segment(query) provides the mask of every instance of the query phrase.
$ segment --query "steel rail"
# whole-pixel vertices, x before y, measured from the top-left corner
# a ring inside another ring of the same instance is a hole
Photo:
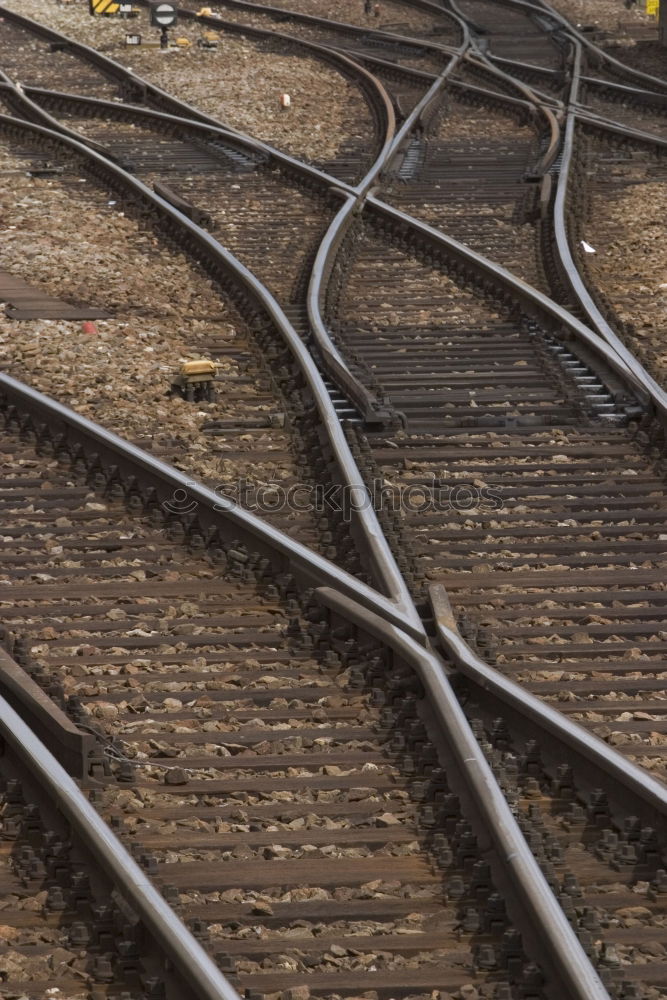
[[[453,76],[449,78],[449,87],[465,89],[512,104],[522,104],[528,107],[544,106],[561,111],[564,103],[556,97],[532,88],[533,99],[523,98],[516,98],[500,91],[493,91]],[[371,66],[377,66],[384,70],[392,71],[399,75],[410,78],[415,82],[428,86],[438,79],[437,74],[404,66],[400,66],[375,56],[365,54],[356,56],[357,61],[361,61]],[[485,56],[492,66],[500,61],[491,56]],[[513,84],[520,83],[524,81],[515,80],[508,74]],[[346,51],[335,46],[331,47],[341,51]]]
[[[23,412],[27,410],[38,423],[53,429],[64,424],[74,445],[84,436],[93,446],[103,465],[111,464],[140,473],[141,481],[145,484],[147,473],[157,501],[173,496],[175,489],[183,489],[188,497],[218,514],[216,521],[220,520],[220,496],[188,481],[188,477],[176,473],[161,462],[120,440],[114,435],[51,400],[5,376],[0,376],[0,387],[9,401],[19,401]],[[373,609],[373,616],[400,635],[402,644],[410,643],[416,650],[423,639],[421,634],[409,638],[406,632],[406,622],[373,593],[369,594],[357,580],[351,579],[302,547],[228,502],[223,513],[232,524],[232,534],[237,535],[240,528],[244,537],[253,536],[253,543],[260,537],[266,547],[277,548],[282,557],[289,556],[289,565],[295,575],[308,583],[327,581],[329,590],[340,600],[348,600],[365,618],[369,607]],[[549,930],[549,950],[558,951],[553,921],[567,923],[542,875],[542,881],[533,886],[533,895],[539,900],[542,912],[555,911]],[[523,837],[518,843],[512,838],[510,850],[501,855],[513,878],[524,868],[531,874],[531,865],[540,873]],[[447,705],[450,715],[457,716],[464,735],[465,754],[473,753],[481,768],[482,755],[451,694]],[[487,767],[483,780],[483,798],[486,803],[492,791],[498,810],[509,810]],[[597,977],[589,963],[583,969],[577,965],[573,977],[576,982],[595,985],[595,991],[587,995],[606,999],[606,993],[597,991]],[[492,830],[486,825],[490,838],[504,844],[504,831]],[[572,964],[572,942],[567,942],[566,952]],[[525,861],[517,862],[517,849],[521,851]],[[474,788],[479,783],[476,776],[471,779]],[[563,978],[560,968],[556,967],[559,981]],[[359,600],[368,604],[364,612]],[[198,514],[203,524],[207,520]]]
[[[38,87],[28,86],[22,88],[23,96],[46,114],[39,101],[56,105],[65,104],[89,113],[100,112],[116,118],[145,119],[147,124],[160,124],[197,133],[203,138],[221,139],[241,151],[261,156],[279,166],[285,173],[292,174],[298,179],[320,183],[322,190],[340,189],[341,193],[355,191],[353,186],[318,168],[304,162],[260,140],[240,132],[229,126],[214,125],[140,105],[46,89]],[[47,115],[54,131],[62,131],[80,143],[95,149],[97,144],[88,140],[86,136],[62,125],[57,118]],[[0,88],[15,88],[15,84],[10,83],[0,84]],[[110,151],[104,150],[102,155],[111,156]]]
[[[403,122],[385,151],[383,157],[378,159],[374,165],[357,187],[357,197],[362,201],[376,182],[381,179],[382,172],[388,168],[403,146],[409,141],[411,133],[416,127],[425,128],[429,119],[435,112],[441,93],[445,87],[451,74],[463,59],[469,45],[467,36],[462,44],[451,57],[447,65],[434,81],[422,98]]]
[[[143,483],[160,506],[177,504],[194,513],[204,528],[218,528],[230,540],[238,539],[262,555],[270,558],[277,573],[290,572],[307,586],[319,585],[323,581],[372,609],[419,639],[423,634],[397,604],[330,561],[267,523],[219,493],[195,481],[189,476],[121,438],[112,432],[14,378],[0,372],[0,398],[2,404],[28,415],[38,428],[58,433],[64,442],[93,454],[102,467],[118,469],[119,473]]]
[[[4,697],[0,696],[0,734],[6,755],[9,749],[38,784],[84,844],[100,868],[119,890],[124,898],[136,912],[169,961],[180,973],[182,995],[200,1000],[240,1000],[239,995],[188,929],[163,898],[108,826],[95,811],[75,782]]]
[[[356,499],[354,510],[370,559],[372,576],[385,594],[394,600],[402,615],[410,621],[412,629],[421,631],[421,624],[405,583],[381,529],[364,483],[339,422],[329,395],[311,355],[276,301],[253,275],[215,241],[207,237],[217,250],[259,298],[283,335],[313,394],[323,424],[342,473],[345,485]],[[372,395],[353,375],[345,363],[337,358],[335,347],[327,335],[323,340],[320,329],[314,334],[319,342],[323,365],[335,382],[369,420],[385,420],[387,416]],[[102,57],[93,50],[19,15],[14,18],[25,27],[53,39],[64,40],[96,65],[101,65],[115,78],[139,83],[144,90],[185,111],[218,127],[221,123],[200,114],[194,109],[129,73],[112,60]],[[387,128],[379,158],[383,160],[385,151],[390,147],[394,128],[393,107],[385,92],[370,74],[350,61],[345,61],[370,80],[383,96],[382,103],[386,113]],[[178,213],[182,222],[195,229],[190,222]],[[172,214],[175,209],[162,202]],[[144,195],[152,193],[142,185]]]
[[[385,611],[398,618],[412,635],[423,636],[423,628],[405,583],[382,531],[361,474],[352,454],[328,392],[312,356],[276,301],[254,275],[212,237],[140,181],[84,145],[36,124],[0,115],[0,123],[32,132],[52,142],[64,144],[87,159],[108,178],[156,208],[179,227],[194,250],[193,256],[203,262],[209,262],[231,274],[271,320],[287,345],[314,399],[323,429],[327,436],[341,474],[344,487],[349,491],[351,511],[354,516],[351,526],[367,555],[371,577],[385,598]],[[203,492],[197,500],[210,508],[220,503],[220,496],[200,486]],[[134,457],[149,465],[156,461],[138,450]],[[301,560],[318,558],[302,547]],[[366,588],[366,598],[371,599],[380,595],[371,588]],[[184,476],[171,485],[178,489],[184,488]],[[247,530],[256,520],[255,529],[263,523],[255,518],[245,523]],[[158,463],[160,476],[171,470],[165,465]],[[114,437],[114,446],[117,452],[123,442]],[[92,425],[99,439],[101,429]],[[347,587],[354,578],[348,576]],[[192,496],[194,487],[188,491]]]
[[[83,141],[81,136],[73,130],[59,122],[31,100],[27,93],[29,89],[14,83],[5,72],[0,69],[0,89],[8,99],[9,103],[22,117],[62,133],[78,141]],[[112,153],[100,144],[93,141],[87,141],[86,145],[97,152],[108,158],[113,159]]]
[[[571,998],[608,998],[537,865],[501,793],[447,681],[443,664],[405,633],[401,623],[388,621],[378,604],[371,610],[356,601],[360,588],[355,580],[353,595],[342,593],[338,585],[321,587],[326,577],[318,566],[316,596],[346,618],[380,638],[417,670],[465,781],[464,793],[470,795],[480,814],[488,840],[487,852],[491,849],[527,916],[519,916],[524,934],[536,957],[548,952],[546,971],[555,981],[551,996],[558,997],[564,983]],[[80,792],[40,748],[28,756],[28,765],[41,782],[47,776],[58,807],[81,834],[101,865],[115,879],[122,877],[123,892],[162,945],[171,949],[175,941],[180,950],[176,964],[185,968],[192,955],[187,934],[170,924],[172,912],[140,870],[118,855],[116,840],[87,802],[82,814]],[[88,432],[101,430],[49,400],[1,375],[3,389],[16,399],[16,389],[34,415],[34,404],[45,403],[51,429],[63,416]],[[35,748],[34,736],[7,711],[0,700],[0,717],[22,747]],[[236,993],[200,993],[205,1000],[236,1000]],[[114,436],[102,431],[105,445],[113,444]],[[194,953],[200,971],[203,966],[200,954]],[[163,464],[144,456],[152,466]],[[190,977],[189,981],[199,983],[200,977]],[[290,548],[297,549],[297,544],[290,540]],[[570,983],[578,984],[571,992]]]
[[[575,984],[575,988],[583,988],[587,991],[580,996],[593,997],[608,997],[597,976],[584,955],[584,965],[576,968],[574,972],[568,972],[569,982]],[[550,893],[549,887],[545,884],[548,895],[546,899],[541,890],[545,887],[538,885],[539,890],[537,900],[541,908],[541,913],[551,917],[558,923],[563,924],[562,930],[574,937],[564,916]],[[570,967],[578,965],[576,960],[584,953],[574,938],[575,945],[579,950],[573,953],[570,940],[566,939],[564,949],[558,950],[555,941],[555,936],[551,934],[548,939],[550,950],[558,951],[556,966],[560,975],[564,975],[561,963]],[[406,644],[413,646],[415,650],[419,650],[419,645],[399,631],[404,628],[402,623],[389,626],[378,618],[384,628],[388,627],[394,632],[401,647],[405,648]],[[450,713],[458,714],[458,719],[465,737],[469,742],[471,735],[459,706],[453,699],[453,694],[448,706]],[[475,774],[472,783],[476,788],[479,784],[483,793],[482,802],[487,803],[490,788],[495,796],[498,792],[494,782],[491,787],[487,780],[489,776],[483,778],[481,786]],[[510,868],[515,878],[521,865],[513,851],[502,856],[504,861]],[[340,606],[340,602],[349,604],[349,596],[347,601],[335,591],[331,599]],[[530,870],[530,864],[536,864],[521,837],[521,844],[527,851],[526,863]],[[368,613],[357,607],[356,612],[363,620],[368,621]],[[533,897],[536,884],[533,878],[532,883],[528,887]],[[501,795],[498,807],[508,808]],[[567,994],[574,997],[581,995],[577,992],[570,992]],[[471,764],[469,759],[463,758],[463,764]],[[479,748],[468,751],[479,754]],[[481,769],[481,761],[477,758],[472,758],[478,762]],[[551,914],[552,902],[556,910]],[[493,835],[498,836],[500,831],[495,830]],[[359,586],[358,582],[354,580],[355,588]],[[213,494],[218,502],[217,494]],[[491,782],[494,778],[490,774]],[[542,939],[541,946],[545,945]],[[267,527],[262,524],[262,528]]]
[[[112,465],[138,477],[144,486],[148,480],[158,502],[171,498],[176,489],[182,489],[190,499],[200,504],[199,519],[206,526],[201,507],[206,511],[209,523],[219,524],[223,519],[230,524],[229,534],[249,539],[254,548],[260,540],[262,550],[284,567],[285,560],[294,574],[308,585],[327,583],[327,588],[339,600],[354,604],[358,614],[367,619],[368,610],[400,639],[400,646],[416,650],[423,639],[421,633],[416,634],[394,609],[357,581],[266,525],[229,502],[221,504],[219,494],[190,482],[188,478],[77,414],[8,377],[0,375],[0,389],[10,403],[19,404],[23,413],[28,412],[38,425],[56,433],[64,426],[67,439],[74,447],[83,440],[95,449],[96,460],[107,466]],[[481,752],[465,723],[461,709],[450,694],[444,710],[457,720],[463,735],[462,749],[464,769],[473,787],[479,787],[478,775],[471,776],[468,759],[472,753],[482,774],[482,799],[487,803],[492,792],[497,810],[509,810],[488,769],[484,770]],[[503,847],[502,861],[513,878],[521,877],[522,882],[535,875],[536,863],[523,839],[517,842],[512,831],[511,850],[506,845],[505,829],[490,829],[487,823],[488,836]],[[526,892],[539,901],[540,913],[549,915],[549,952],[554,951],[561,962],[562,923],[568,924],[541,874],[531,888],[526,884]],[[606,993],[599,991],[597,976],[588,962],[583,968],[573,957],[578,954],[567,939],[563,949],[569,963],[577,967],[567,978],[586,985],[588,997],[606,998]],[[432,665],[430,683],[442,687],[444,673]],[[555,960],[554,968],[560,984],[565,974]],[[46,131],[33,125],[27,127],[40,132]],[[521,850],[522,860],[518,861],[517,850]]]
[[[325,238],[318,254],[309,291],[310,320],[325,370],[333,371],[337,382],[358,407],[368,406],[365,412],[367,418],[385,419],[385,415],[376,400],[350,371],[345,360],[331,340],[322,317],[323,291],[327,275],[343,236],[343,224],[350,224],[354,216],[355,202],[348,197]],[[127,107],[99,99],[64,95],[35,88],[26,88],[29,93],[70,101],[91,107],[100,106],[118,114],[139,115],[198,130],[212,132],[249,149],[272,157],[300,175],[338,186],[349,193],[355,189],[310,166],[306,165],[261,142],[241,136],[229,129],[221,129],[169,115],[155,110],[134,106]],[[497,97],[509,103],[524,103],[506,94]],[[464,83],[450,80],[450,85],[467,88],[478,89]],[[429,104],[427,94],[423,104]],[[317,307],[313,299],[316,295],[318,299]]]
[[[86,145],[122,166],[121,162],[108,150],[82,136],[74,130],[61,125],[58,120],[42,109],[39,104],[30,99],[31,94],[56,104],[69,102],[93,110],[105,110],[114,117],[143,118],[149,120],[200,132],[206,137],[215,136],[239,148],[261,154],[281,165],[287,171],[293,172],[301,179],[316,180],[327,188],[341,189],[341,194],[355,190],[351,186],[322,171],[307,165],[261,142],[229,129],[219,128],[136,105],[119,105],[111,101],[45,90],[40,88],[22,87],[23,98],[35,108],[35,117],[42,116],[47,127],[61,130],[68,136]],[[325,370],[356,407],[366,424],[385,424],[391,420],[391,411],[381,406],[375,397],[352,373],[325,330],[314,324],[312,328],[312,336],[319,352],[319,358]],[[15,91],[16,87],[8,82],[4,85]]]
[[[467,81],[454,78],[449,83],[450,88],[455,91],[459,91],[468,92],[473,95],[479,95],[482,99],[495,100],[499,103],[504,103],[511,107],[519,107],[534,114],[534,103],[525,98],[514,97],[499,91],[490,90],[479,85],[468,83]]]
[[[499,4],[522,10],[532,17],[543,9],[568,31],[574,48],[571,83],[562,143],[561,160],[553,208],[553,224],[556,247],[568,284],[597,336],[607,343],[623,364],[626,370],[642,388],[643,395],[663,421],[667,420],[667,393],[637,360],[611,328],[597,307],[580,276],[573,259],[567,235],[565,220],[565,208],[574,139],[574,131],[577,118],[578,95],[581,78],[582,45],[579,32],[571,28],[568,22],[545,2],[540,0],[542,6],[538,7],[523,0],[498,0]],[[449,0],[451,6],[458,11],[455,0]]]
[[[450,599],[443,584],[430,584],[429,595],[441,647],[460,672],[490,693],[501,702],[517,710],[521,716],[537,724],[541,730],[551,733],[579,758],[586,760],[601,771],[609,775],[628,792],[649,806],[664,824],[667,814],[667,787],[653,777],[644,769],[627,760],[601,739],[527,691],[481,659],[467,644],[459,632]]]
[[[547,980],[547,994],[555,999],[565,996],[572,1000],[609,1000],[609,996],[537,863],[474,735],[450,684],[442,661],[430,651],[423,648],[398,629],[330,588],[317,588],[314,596],[332,610],[374,637],[394,652],[394,657],[412,667],[424,687],[426,701],[437,720],[450,752],[464,778],[465,788],[489,838],[486,848],[487,857],[494,858],[500,868],[506,887],[505,898],[510,912],[526,939],[528,952],[542,956]],[[517,899],[513,907],[512,892]]]
[[[553,13],[553,19],[556,23],[551,31],[557,30],[561,30],[562,25],[557,22],[564,22],[568,28],[569,24],[563,18],[550,8],[546,10],[546,5],[540,6],[520,0],[494,0],[498,5],[520,10],[528,17],[534,20],[536,16],[544,19],[547,15],[551,16]],[[449,8],[470,25],[475,33],[482,32],[486,34],[486,30],[465,15],[460,9],[456,0],[443,0],[448,4]],[[544,34],[549,34],[546,30]]]
[[[654,408],[663,420],[667,419],[667,393],[643,367],[610,326],[598,308],[580,275],[573,258],[566,226],[566,206],[574,146],[574,137],[576,125],[582,53],[580,44],[575,41],[575,52],[559,174],[553,208],[553,224],[556,246],[565,277],[572,292],[582,308],[591,326],[615,353],[629,371],[643,386],[649,397]]]
[[[9,402],[19,403],[22,411],[30,413],[37,423],[56,433],[64,426],[69,441],[74,446],[83,440],[91,444],[103,465],[114,465],[131,474],[139,474],[142,483],[149,482],[158,501],[171,498],[175,489],[183,488],[189,497],[205,509],[211,523],[229,522],[231,536],[249,539],[254,548],[260,540],[262,551],[269,552],[280,568],[287,566],[308,585],[325,583],[339,601],[352,600],[357,614],[367,619],[367,610],[399,639],[402,648],[418,649],[421,635],[408,637],[405,622],[387,602],[355,580],[257,519],[229,503],[220,511],[220,497],[214,492],[193,484],[183,475],[68,409],[6,376],[0,376],[0,385]],[[488,801],[491,791],[498,810],[509,808],[481,762],[482,756],[453,697],[449,697],[446,710],[462,729],[464,742],[462,752],[466,773],[476,788],[479,784],[477,776],[471,777],[468,759],[472,754],[483,776],[482,787],[484,802]],[[523,839],[517,844],[524,856],[522,863],[516,858],[517,843],[512,838],[511,851],[506,846],[501,858],[514,879],[524,869],[530,874],[535,862]],[[550,931],[565,919],[542,876],[541,881],[533,885],[533,893],[540,902],[541,911],[551,915]],[[597,991],[597,978],[589,963],[582,969],[575,961],[576,969],[572,974],[577,983],[593,984],[594,992],[587,992],[588,997],[606,997],[606,993]],[[442,668],[432,664],[430,683],[441,687]],[[505,830],[490,830],[487,824],[490,838],[505,840]],[[568,941],[565,949],[570,965],[576,953]],[[548,942],[549,949],[559,951],[555,934]],[[198,512],[199,519],[206,525],[206,518]],[[41,132],[38,126],[24,126]],[[563,975],[558,968],[559,983]],[[536,954],[544,948],[543,941]]]
[[[316,338],[322,349],[322,358],[324,363],[330,363],[333,377],[343,383],[341,387],[349,394],[354,387],[354,381],[361,385],[353,376],[344,360],[333,343],[319,312],[319,304],[322,294],[320,278],[319,289],[316,283],[313,292],[309,291],[309,309],[311,320]],[[623,348],[629,367],[633,372],[637,379],[633,386],[634,390],[642,392],[642,383],[648,397],[653,399],[658,408],[662,410],[663,402],[660,397],[662,390],[620,342],[610,330],[612,338],[611,345],[614,346],[614,339]],[[409,132],[411,125],[426,109],[439,92],[440,88],[440,82],[436,81],[401,129],[387,149],[387,159],[393,155],[394,150]],[[377,162],[359,187],[370,187],[376,175],[381,169],[381,165]],[[345,205],[337,217],[337,226],[341,226],[350,218],[351,208],[349,203],[347,209]],[[321,274],[330,266],[331,258],[323,251],[321,257],[318,253],[318,266],[322,269]],[[359,392],[355,392],[357,400],[363,403],[367,390],[362,386]],[[329,248],[333,247],[335,235],[331,230],[325,237]],[[583,329],[578,331],[578,335],[585,340],[589,340],[590,332]],[[577,322],[575,318],[567,314],[566,323]],[[615,365],[608,356],[605,360],[615,369]],[[317,294],[318,306],[316,310],[314,298]],[[451,62],[444,72],[448,73],[452,66]],[[402,602],[406,607],[405,600],[406,596],[404,591]],[[375,529],[371,533],[371,537],[375,537],[377,533]],[[502,71],[497,71],[499,75],[506,76]],[[546,303],[547,299],[536,292]],[[284,322],[289,326],[288,322],[283,314]],[[594,342],[589,342],[589,346],[595,346]],[[356,468],[351,455],[349,457]],[[299,339],[294,330],[294,337]],[[431,233],[436,232],[427,227]],[[520,282],[523,287],[527,288],[524,283]],[[559,185],[562,178],[562,174],[559,180]],[[508,277],[513,277],[505,272]]]
[[[328,45],[333,50],[345,53],[359,63],[373,66],[377,66],[386,71],[390,71],[395,74],[410,78],[417,83],[429,84],[437,78],[437,73],[406,66],[392,62],[379,56],[363,53],[337,45]],[[442,46],[442,53],[450,56],[457,50],[450,47]]]
[[[533,84],[529,84],[519,78],[500,70],[506,77],[506,86],[520,87],[525,95],[530,90],[530,102],[537,109],[546,108],[560,113],[563,108],[563,102],[557,97],[539,89]],[[492,67],[498,70],[494,60],[480,50],[474,50],[474,60],[483,60],[485,64],[483,68],[488,76]],[[471,60],[471,64],[478,71],[482,68],[480,64]]]
[[[219,128],[136,105],[120,105],[111,101],[29,87],[23,89],[24,98],[29,101],[31,94],[56,104],[69,103],[94,111],[104,110],[115,117],[140,118],[202,133],[204,137],[221,138],[240,149],[261,154],[302,180],[317,181],[325,190],[338,189],[342,195],[355,191],[351,186],[266,144],[230,129]],[[312,323],[312,337],[319,353],[318,357],[327,373],[357,408],[367,425],[390,423],[392,415],[360,381],[352,372],[325,330],[318,323]],[[111,152],[88,140],[72,129],[63,129],[67,135],[86,145],[123,166]],[[57,119],[43,112],[48,127],[57,129],[60,125]],[[39,111],[40,104],[30,101]]]
[[[579,81],[586,87],[595,90],[609,90],[631,99],[631,97],[642,103],[662,108],[667,108],[667,93],[661,93],[601,79],[582,74]]]
[[[520,71],[532,74],[538,77],[542,77],[547,79],[562,78],[564,71],[519,61],[496,55],[491,54],[486,57],[500,69],[504,69],[508,71],[515,67]]]
[[[382,133],[381,147],[378,155],[382,155],[382,150],[391,139],[395,126],[393,106],[380,81],[347,55],[339,52],[327,46],[263,28],[257,28],[207,16],[200,16],[196,13],[185,8],[177,8],[180,17],[208,25],[213,28],[223,28],[229,34],[238,34],[272,40],[277,39],[291,47],[304,49],[308,55],[314,54],[322,61],[331,63],[343,75],[353,79],[365,95],[370,109],[378,115],[379,129]],[[200,112],[151,84],[146,85],[159,94],[161,99],[169,99],[173,106],[185,107],[192,111],[194,116],[217,125],[224,124],[211,117]],[[135,0],[138,5],[146,8],[150,6],[151,0]]]
[[[354,191],[351,186],[328,174],[280,152],[273,147],[232,130],[221,128],[136,105],[119,105],[111,101],[62,93],[34,87],[21,88],[23,97],[35,110],[35,117],[39,117],[40,110],[47,127],[62,130],[66,135],[86,145],[122,166],[110,150],[88,140],[72,129],[63,126],[30,98],[30,94],[58,103],[70,102],[92,110],[104,110],[116,117],[140,117],[222,138],[239,148],[262,154],[281,165],[286,170],[293,171],[301,179],[316,180],[327,188],[339,188],[341,193]],[[312,325],[312,335],[319,352],[319,359],[326,371],[359,411],[366,425],[385,424],[391,420],[391,411],[380,404],[375,397],[352,372],[322,325],[314,321]],[[7,80],[4,86],[16,92],[16,87]]]

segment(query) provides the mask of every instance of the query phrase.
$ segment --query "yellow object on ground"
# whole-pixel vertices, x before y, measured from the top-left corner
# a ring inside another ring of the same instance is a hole
[[[185,362],[181,365],[180,374],[186,376],[199,375],[204,374],[215,375],[217,371],[217,367],[215,362],[205,359],[201,359]]]
[[[90,0],[91,12],[97,14],[117,14],[119,11],[120,4],[114,0]]]

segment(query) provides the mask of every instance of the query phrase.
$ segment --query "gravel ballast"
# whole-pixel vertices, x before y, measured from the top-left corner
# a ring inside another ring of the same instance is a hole
[[[637,161],[613,167],[613,176],[627,181],[626,185],[611,188],[606,183],[593,187],[590,220],[586,227],[586,239],[596,252],[586,255],[585,263],[594,284],[609,300],[619,321],[631,325],[631,331],[626,337],[628,345],[663,385],[667,385],[667,339],[665,335],[665,324],[667,317],[667,267],[665,263],[664,247],[667,236],[665,217],[667,210],[667,183],[659,180],[651,181],[652,169]],[[599,167],[599,178],[607,177],[609,167],[605,164]]]

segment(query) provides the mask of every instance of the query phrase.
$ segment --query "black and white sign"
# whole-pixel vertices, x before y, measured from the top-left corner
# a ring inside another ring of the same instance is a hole
[[[126,34],[125,39],[127,45],[141,45],[142,38],[140,34]]]
[[[164,2],[151,3],[151,26],[162,28],[167,28],[174,24],[176,20],[177,14],[176,8],[170,3]]]

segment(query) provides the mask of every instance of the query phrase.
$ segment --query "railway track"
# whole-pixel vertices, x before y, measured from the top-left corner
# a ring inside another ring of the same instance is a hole
[[[372,991],[379,997],[489,996],[660,997],[667,987],[664,929],[664,789],[628,759],[662,773],[662,520],[660,399],[645,374],[556,304],[439,233],[370,195],[356,217],[350,210],[379,173],[395,187],[395,163],[409,164],[402,208],[428,205],[429,221],[443,221],[424,160],[410,154],[414,126],[426,125],[451,64],[356,191],[342,182],[317,224],[327,231],[314,262],[302,257],[290,273],[259,255],[251,223],[278,173],[319,198],[328,178],[221,130],[122,108],[117,117],[101,105],[31,88],[28,97],[118,159],[135,158],[140,177],[165,185],[165,154],[177,179],[201,169],[202,130],[206,130],[206,177],[158,204],[175,220],[173,205],[199,217],[215,192],[226,242],[259,273],[264,289],[248,281],[232,298],[237,310],[268,314],[281,335],[323,415],[332,401],[308,369],[295,317],[276,310],[277,300],[299,308],[339,376],[360,401],[381,399],[383,427],[348,423],[346,459],[334,430],[324,451],[339,461],[327,481],[341,481],[356,465],[385,498],[378,515],[426,624],[448,663],[431,652],[367,517],[356,518],[354,553],[341,524],[326,555],[361,556],[375,591],[303,547],[238,509],[216,504],[220,497],[2,376],[0,406],[6,417],[4,533],[13,547],[4,600],[7,651],[92,740],[72,762],[96,807],[238,988],[251,997],[326,1000]],[[545,151],[528,142],[512,164],[519,133],[492,129],[497,116],[480,115],[508,172],[477,206],[505,204],[504,225],[516,225],[512,203],[522,157]],[[256,162],[238,214],[231,198],[230,150]],[[556,281],[552,257],[520,259],[520,233],[505,260],[524,274]],[[121,942],[102,972],[146,984],[131,947]],[[98,993],[95,937],[91,949],[64,963]],[[29,808],[22,811],[12,874],[25,879]],[[469,243],[495,255],[499,242],[483,224]],[[428,155],[451,157],[451,134],[443,126]],[[557,65],[536,32],[529,62]],[[278,237],[304,224],[300,208],[275,226]],[[62,718],[43,729],[46,741],[62,751]],[[78,881],[65,879],[65,913],[73,909]],[[446,681],[450,663],[469,727]],[[30,954],[32,928],[16,945]],[[554,205],[548,197],[541,210],[544,226]],[[25,684],[18,699],[34,714]],[[323,318],[338,339],[328,347]],[[172,504],[181,488],[189,507]],[[471,216],[455,234],[470,234]]]
[[[59,996],[74,1000],[111,995],[235,999],[235,992],[196,940],[148,883],[138,866],[92,809],[68,773],[3,696],[2,717],[3,752],[1,789],[3,849],[1,866],[3,887],[2,992],[5,996]],[[22,713],[34,709],[42,722],[70,739],[70,747],[85,740],[65,716],[43,698],[37,686],[21,681],[23,696]],[[2,653],[3,691],[15,664]]]
[[[34,94],[40,104],[84,138],[108,150],[117,161],[128,165],[147,185],[205,220],[207,230],[252,271],[293,316],[297,323],[305,318],[300,315],[314,255],[341,202],[324,182],[316,187],[296,163],[291,173],[288,162],[270,158],[260,149],[245,148],[223,133],[218,134],[161,117],[106,103],[102,105],[47,93]],[[270,235],[271,251],[267,254],[266,235]]]
[[[26,520],[13,543],[20,549],[31,538],[33,567],[23,561],[21,578],[13,577],[11,597],[22,609],[12,625],[32,651],[24,665],[47,685],[85,730],[97,729],[109,752],[109,777],[94,788],[92,799],[170,900],[202,913],[195,921],[210,952],[226,956],[225,971],[238,974],[239,989],[265,996],[307,983],[315,996],[374,989],[424,996],[446,984],[459,989],[474,976],[474,935],[457,932],[459,904],[442,899],[443,874],[423,842],[430,837],[419,816],[436,805],[437,776],[426,782],[420,768],[411,780],[393,743],[393,728],[381,725],[381,694],[368,695],[363,674],[375,660],[374,647],[351,649],[355,638],[336,644],[323,637],[315,644],[294,595],[268,597],[241,551],[223,575],[206,554],[198,558],[146,521],[124,513],[123,504],[95,501],[92,515],[86,487],[72,488],[67,470],[41,470],[33,450],[5,437],[3,447],[13,449],[5,480],[9,517],[13,492],[26,490],[26,463],[39,480],[46,475],[57,500],[41,489],[42,510]],[[61,571],[39,542],[44,517],[70,523],[56,538],[70,556],[84,555],[79,571]],[[417,716],[401,718],[423,740]],[[460,833],[462,846],[470,835],[464,823]],[[30,501],[41,505],[36,486]],[[69,598],[60,599],[66,581]]]
[[[264,137],[276,136],[297,155],[308,158],[316,144],[305,133],[306,122],[310,121],[321,82],[316,81],[313,69],[318,63],[328,76],[326,121],[330,130],[342,136],[340,144],[323,136],[320,144],[327,148],[317,165],[334,168],[337,176],[354,181],[363,175],[380,151],[393,125],[386,95],[373,77],[346,57],[320,45],[269,30],[209,19],[209,27],[224,30],[230,58],[242,65],[254,50],[270,61],[274,54],[281,57],[267,84],[254,80],[251,98],[233,97],[222,87],[210,86],[210,75],[222,67],[225,55],[217,49],[207,53],[205,58],[179,54],[171,64],[157,58],[155,51],[128,53],[123,46],[118,53],[127,67],[86,46],[90,30],[87,13],[72,10],[64,23],[85,41],[79,42],[47,26],[34,23],[17,12],[5,8],[3,28],[8,50],[6,74],[13,79],[14,61],[21,52],[34,55],[37,76],[20,82],[29,85],[33,83],[60,91],[140,104],[180,115],[186,107],[189,117],[225,125],[218,119],[223,114],[245,129],[249,119]],[[294,111],[297,136],[293,136],[286,120],[273,112],[274,90],[285,85],[285,74],[298,77],[291,85],[300,99]],[[190,42],[195,44],[207,20],[191,18],[193,33]],[[193,80],[201,105],[196,109],[182,102],[192,100]],[[301,73],[315,91],[311,98],[297,79]],[[55,11],[52,16],[56,24],[62,24],[63,12]],[[189,68],[184,80],[183,60]]]
[[[659,454],[660,429],[639,430],[640,410],[618,411],[619,385],[587,352],[557,341],[511,295],[504,298],[481,273],[476,288],[485,290],[487,303],[476,293],[472,270],[449,256],[451,248],[376,202],[340,254],[338,279],[330,291],[328,319],[341,341],[370,368],[388,403],[404,415],[400,434],[367,434],[367,475],[397,494],[416,498],[404,515],[396,544],[412,548],[414,580],[438,580],[446,584],[472,638],[481,627],[481,643],[502,668],[545,697],[571,700],[568,711],[612,738],[613,719],[631,724],[632,702],[644,700],[659,729],[652,738],[635,731],[636,749],[651,767],[661,767],[660,707],[650,695],[662,690],[660,638],[651,619],[654,587],[661,589],[660,535],[664,501]],[[658,664],[656,674],[637,673],[634,658]],[[644,593],[646,614],[624,611]],[[551,255],[542,262],[556,284],[560,278]],[[571,594],[576,586],[578,613],[573,616]],[[556,613],[535,616],[533,607]],[[614,580],[604,600],[599,592]],[[420,188],[413,201],[425,202]],[[424,188],[432,180],[424,170]]]
[[[548,341],[530,322],[514,323],[444,279],[440,270],[397,245],[406,229],[390,238],[369,226],[345,252],[354,257],[338,307],[340,335],[372,370],[389,401],[406,416],[402,434],[368,433],[368,476],[409,498],[399,530],[413,554],[415,580],[444,582],[472,640],[475,636],[499,669],[550,701],[560,699],[568,713],[644,758],[651,767],[661,767],[661,714],[651,692],[661,692],[659,623],[662,612],[659,533],[664,515],[660,465],[656,466],[614,405],[609,410],[600,376],[565,347]],[[391,267],[404,275],[410,291],[409,305],[393,296]],[[648,714],[651,725],[633,728],[634,712]],[[367,282],[382,256],[384,281]],[[615,736],[617,721],[632,738]],[[650,663],[656,663],[656,674],[646,673]]]

